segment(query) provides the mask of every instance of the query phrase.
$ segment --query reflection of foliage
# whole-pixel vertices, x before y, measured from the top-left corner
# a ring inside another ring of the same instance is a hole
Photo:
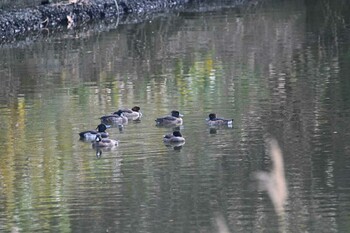
[[[350,9],[350,5],[348,1],[344,0],[337,0],[333,1],[329,0],[320,0],[322,1],[314,0],[307,0],[305,1],[307,13],[307,18],[310,26],[313,26],[317,24],[317,27],[321,35],[325,36],[329,36],[333,34],[333,36],[337,36],[337,32],[339,28],[344,28],[348,25],[350,21],[350,17],[348,13]]]
[[[213,58],[210,54],[206,55],[204,59],[198,54],[193,62],[193,63],[184,65],[184,61],[179,61],[176,66],[178,71],[175,77],[175,85],[177,88],[179,93],[185,101],[185,102],[194,101],[195,103],[202,102],[211,98],[211,97],[218,89],[221,77],[220,77],[222,67],[218,64],[214,65]],[[184,68],[189,65],[191,67]]]

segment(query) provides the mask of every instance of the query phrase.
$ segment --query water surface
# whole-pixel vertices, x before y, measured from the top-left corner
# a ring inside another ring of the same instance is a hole
[[[309,6],[298,2],[292,3],[265,4],[241,9],[226,7],[206,12],[186,11],[156,16],[146,22],[128,25],[122,24],[108,31],[89,34],[71,32],[64,36],[49,36],[34,43],[17,46],[2,46],[0,61],[0,141],[0,232],[220,232],[216,222],[220,215],[231,232],[347,232],[350,207],[350,168],[349,151],[350,113],[348,53],[349,49],[347,5],[329,5],[328,11],[319,11],[323,6]],[[252,177],[255,172],[271,170],[271,162],[264,142],[268,134],[277,139],[283,152],[289,193],[283,220],[278,217],[266,192],[258,189]],[[79,141],[78,132],[97,127],[100,116],[116,111],[120,107],[130,107],[140,105],[143,113],[142,122],[130,122],[121,132],[116,128],[109,129],[110,137],[121,141],[117,149],[103,151],[99,159],[89,143]],[[154,118],[167,114],[175,108],[184,114],[184,124],[180,129],[187,142],[180,148],[165,147],[161,137],[173,129],[155,127]],[[220,116],[235,119],[234,127],[210,130],[204,121],[212,111]]]

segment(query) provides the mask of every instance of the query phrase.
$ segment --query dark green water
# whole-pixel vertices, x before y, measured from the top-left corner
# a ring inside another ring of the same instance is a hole
[[[71,31],[65,36],[51,36],[33,43],[20,43],[16,46],[2,46],[0,61],[0,181],[0,232],[226,232],[216,224],[221,218],[230,232],[349,232],[350,200],[350,72],[349,7],[344,3],[321,5],[309,2],[266,4],[241,10],[229,8],[202,13],[184,12],[156,17],[143,23],[119,26],[107,32],[89,33]],[[282,149],[289,195],[285,206],[284,219],[279,219],[266,192],[258,189],[252,175],[258,171],[271,170],[271,163],[264,140],[269,134],[277,139]],[[78,132],[97,127],[99,116],[113,112],[120,107],[140,105],[144,116],[139,123],[129,123],[121,134],[117,128],[109,129],[110,137],[121,141],[117,149],[103,151],[100,159],[90,144],[79,141]],[[163,145],[162,136],[172,130],[155,127],[155,118],[166,114],[175,108],[184,114],[184,124],[181,130],[187,142],[179,151]],[[204,122],[210,111],[235,120],[234,128],[218,129],[214,135]]]

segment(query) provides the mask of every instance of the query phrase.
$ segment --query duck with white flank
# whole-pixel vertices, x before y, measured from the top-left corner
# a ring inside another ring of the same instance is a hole
[[[130,109],[124,108],[126,109],[119,109],[118,112],[121,112],[123,115],[124,116],[128,118],[128,120],[130,120],[137,121],[141,119],[142,115],[141,110],[140,112],[141,108],[138,106],[134,106],[134,107]]]
[[[112,148],[118,146],[118,142],[119,143],[117,140],[106,138],[102,138],[100,134],[97,134],[95,141],[92,144],[93,148],[98,148],[102,147],[107,148]]]
[[[230,119],[218,118],[216,114],[214,113],[210,113],[209,115],[209,119],[207,119],[207,124],[210,126],[225,126],[232,127],[233,125],[233,119]]]
[[[107,131],[106,133],[107,128],[105,124],[99,124],[96,129],[97,130],[92,130],[84,131],[79,133],[80,139],[81,140],[83,140],[92,141],[96,139],[97,134],[101,134],[99,135],[103,138],[107,138],[109,135]]]

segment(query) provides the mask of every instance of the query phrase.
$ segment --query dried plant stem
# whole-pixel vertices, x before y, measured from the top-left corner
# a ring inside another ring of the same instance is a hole
[[[281,232],[285,232],[284,228],[285,224],[285,211],[284,207],[288,196],[287,183],[285,177],[283,157],[280,147],[275,139],[268,139],[267,143],[269,147],[269,153],[273,164],[270,172],[258,172],[254,175],[258,181],[259,179],[260,187],[266,190],[273,204],[276,213],[279,217],[280,227]]]

